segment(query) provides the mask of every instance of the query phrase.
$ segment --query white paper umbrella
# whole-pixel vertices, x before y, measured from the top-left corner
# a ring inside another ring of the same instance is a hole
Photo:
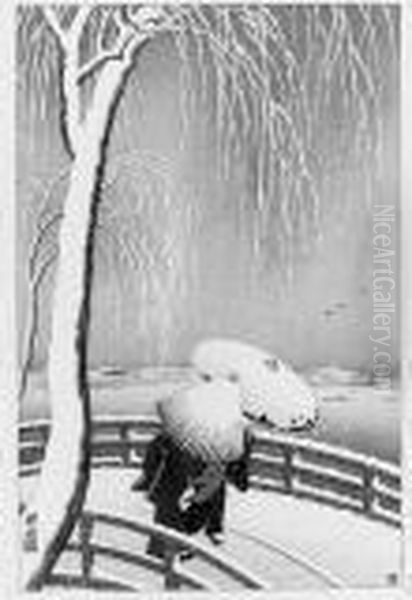
[[[241,395],[238,387],[227,381],[220,380],[212,382],[200,382],[179,391],[170,397],[159,402],[157,407],[163,426],[175,440],[193,456],[202,458],[208,462],[221,463],[225,461],[235,460],[240,457],[243,451],[245,422],[241,409]]]
[[[310,386],[287,365],[283,361],[256,347],[233,340],[221,339],[210,339],[202,342],[195,349],[192,356],[192,363],[201,377],[216,380],[221,379],[231,381],[238,384],[241,391],[243,411],[255,419],[264,419],[280,429],[291,430],[298,430],[313,426],[317,417],[317,398]]]

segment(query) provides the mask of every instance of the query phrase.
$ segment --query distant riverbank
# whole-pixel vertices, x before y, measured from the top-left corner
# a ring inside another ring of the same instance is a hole
[[[400,439],[401,409],[400,395],[398,391],[378,392],[368,385],[336,385],[329,384],[316,386],[320,399],[321,421],[314,431],[303,436],[342,446],[392,462],[399,462],[401,447]],[[102,373],[91,373],[92,410],[94,415],[110,414],[115,415],[154,414],[156,401],[161,398],[167,396],[190,380],[191,374],[187,369],[149,369],[133,372],[114,371]],[[27,393],[22,405],[21,420],[25,421],[40,418],[47,418],[49,414],[46,383],[44,373],[35,373],[30,379]]]

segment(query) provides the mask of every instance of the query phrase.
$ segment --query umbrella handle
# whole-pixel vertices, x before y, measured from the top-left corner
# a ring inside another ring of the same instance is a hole
[[[151,482],[150,485],[147,490],[147,499],[151,499],[152,495],[158,484],[164,472],[166,465],[167,456],[167,452],[163,451],[162,454],[163,455],[161,461]]]
[[[262,425],[274,430],[280,430],[280,428],[274,423],[270,420],[264,415],[257,417],[251,413],[246,410],[242,410],[242,412],[243,416],[251,422],[258,425]]]

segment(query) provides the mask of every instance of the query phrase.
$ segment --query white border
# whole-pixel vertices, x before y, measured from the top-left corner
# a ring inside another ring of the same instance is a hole
[[[406,591],[412,596],[412,404],[412,294],[412,260],[412,242],[410,225],[412,216],[412,207],[410,199],[412,188],[412,172],[410,162],[412,155],[412,139],[410,133],[412,129],[411,107],[412,106],[412,1],[403,2],[402,13],[402,83],[401,106],[401,193],[402,197],[401,248],[401,297],[402,365],[403,369],[402,392],[402,447],[403,499],[403,571],[404,579],[403,584]]]
[[[17,578],[17,486],[14,475],[17,467],[17,452],[15,434],[18,415],[17,407],[16,380],[17,367],[16,360],[15,295],[15,279],[14,275],[15,257],[14,233],[15,229],[14,194],[14,109],[14,47],[13,43],[14,17],[11,2],[2,2],[0,6],[0,31],[1,35],[0,58],[0,147],[1,151],[0,174],[0,244],[0,401],[0,586],[0,596],[5,599],[12,598]]]
[[[14,120],[14,16],[15,0],[0,0],[0,178],[1,186],[0,209],[0,441],[0,598],[7,600],[17,597],[17,487],[15,477],[17,470],[16,426],[18,417],[16,385],[17,379],[15,311],[15,252],[14,155],[15,149]],[[401,122],[402,142],[402,229],[401,259],[402,315],[403,397],[403,410],[402,431],[403,435],[404,515],[404,534],[403,557],[404,578],[403,589],[373,589],[318,592],[306,592],[252,593],[252,597],[257,599],[271,597],[275,600],[293,600],[300,599],[319,600],[327,598],[355,600],[383,599],[388,600],[404,598],[412,594],[412,393],[410,381],[412,377],[412,323],[411,272],[412,240],[409,223],[412,216],[412,207],[408,199],[412,189],[412,73],[412,0],[404,0],[393,4],[402,4],[402,118]],[[68,598],[78,599],[95,597],[93,593],[76,591],[57,594]],[[176,598],[183,600],[194,595],[179,592],[175,594],[167,593],[161,594],[162,598]],[[102,600],[119,598],[119,593],[100,593],[96,596]],[[288,0],[287,3],[312,4],[314,0]],[[121,4],[129,0],[102,0],[112,4]],[[121,594],[121,598],[134,597],[141,598],[142,594]],[[57,597],[49,592],[36,596],[40,597]],[[233,598],[232,594],[218,594],[222,598]],[[53,0],[53,4],[67,3],[67,0]],[[27,4],[35,4],[37,0],[22,0]],[[334,0],[334,3],[345,3],[346,0]],[[20,594],[20,599],[33,594]],[[386,3],[385,0],[375,0],[375,3]],[[100,0],[91,0],[90,3],[98,4]],[[223,0],[228,3],[240,0]]]

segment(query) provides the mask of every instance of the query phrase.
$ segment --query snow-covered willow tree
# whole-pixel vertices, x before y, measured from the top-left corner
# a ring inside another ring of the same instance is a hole
[[[218,176],[225,180],[241,155],[255,182],[246,206],[237,209],[251,215],[255,253],[263,251],[268,232],[278,232],[284,248],[296,243],[296,236],[305,238],[318,235],[320,210],[319,176],[324,158],[319,154],[318,131],[327,114],[339,122],[350,119],[357,157],[367,169],[379,162],[382,137],[379,106],[384,100],[383,52],[396,53],[396,11],[384,6],[322,6],[222,5],[138,4],[125,6],[22,6],[18,11],[18,57],[19,81],[26,91],[30,111],[47,114],[49,103],[58,104],[61,139],[67,154],[63,203],[51,208],[47,221],[39,224],[31,255],[32,292],[34,298],[50,264],[55,262],[50,341],[48,351],[48,385],[51,408],[51,432],[34,501],[24,512],[24,526],[31,528],[33,545],[25,560],[25,585],[32,589],[43,585],[71,534],[83,504],[89,480],[91,425],[87,363],[95,250],[102,231],[120,233],[116,240],[123,252],[137,259],[136,273],[149,285],[151,295],[165,298],[156,315],[165,314],[185,267],[185,234],[195,222],[200,209],[190,202],[180,205],[163,172],[159,204],[154,206],[153,197],[158,193],[139,167],[143,157],[130,154],[123,160],[111,154],[111,134],[116,127],[127,138],[127,122],[119,106],[132,74],[139,78],[139,58],[147,46],[165,38],[174,45],[180,66],[179,116],[184,140],[202,106],[213,104],[212,114],[217,150]],[[164,230],[166,243],[157,249],[155,240],[150,238],[150,219],[136,228],[132,242],[127,240],[129,216],[144,208]],[[117,195],[109,193],[112,183],[133,182],[139,202],[133,206],[135,194],[123,194],[127,199],[119,210]],[[56,230],[55,254],[48,255],[36,265],[42,244],[52,229]],[[159,261],[173,274],[152,279]],[[30,355],[34,340],[29,336],[27,346]]]

